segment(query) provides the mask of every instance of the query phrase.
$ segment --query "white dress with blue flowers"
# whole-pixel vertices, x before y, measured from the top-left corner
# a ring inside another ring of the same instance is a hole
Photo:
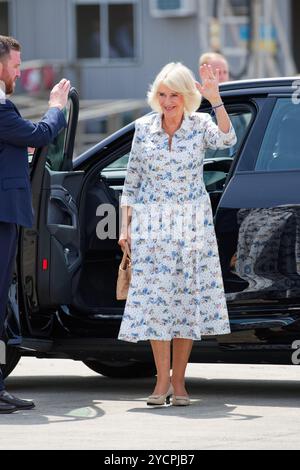
[[[132,277],[118,338],[125,341],[135,342],[143,340],[160,340],[169,341],[174,338],[182,338],[200,340],[202,335],[217,335],[230,333],[230,329],[217,243],[210,200],[203,179],[203,162],[206,148],[214,149],[232,147],[236,142],[236,136],[232,125],[228,134],[222,133],[207,113],[196,113],[185,115],[181,127],[173,136],[171,148],[169,146],[169,137],[162,128],[161,115],[156,113],[136,120],[136,128],[120,205],[132,207],[132,240],[131,244],[132,264]]]

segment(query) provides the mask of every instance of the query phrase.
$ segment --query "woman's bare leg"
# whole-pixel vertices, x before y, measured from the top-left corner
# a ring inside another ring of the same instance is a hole
[[[153,394],[158,395],[164,394],[168,391],[170,384],[170,341],[163,341],[151,340],[151,344],[154,358],[157,371],[157,381],[155,389]]]
[[[189,359],[193,344],[193,340],[179,338],[175,338],[173,341],[172,367],[172,376],[171,381],[174,388],[174,394],[178,396],[183,396],[188,395],[185,386],[185,373],[187,365]]]

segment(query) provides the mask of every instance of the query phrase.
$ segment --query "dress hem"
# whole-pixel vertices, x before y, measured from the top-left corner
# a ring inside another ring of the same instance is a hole
[[[137,342],[144,341],[154,340],[159,341],[170,341],[174,339],[187,339],[195,341],[201,341],[203,336],[221,336],[231,334],[231,330],[226,331],[228,332],[216,333],[205,333],[200,336],[201,337],[180,336],[171,336],[167,338],[147,337],[139,337],[138,339],[131,337],[125,337],[127,336],[120,337],[120,335],[117,339],[121,341],[137,343]]]

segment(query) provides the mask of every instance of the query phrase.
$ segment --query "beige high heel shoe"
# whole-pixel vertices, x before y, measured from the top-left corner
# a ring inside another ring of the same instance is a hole
[[[158,395],[150,395],[147,400],[147,405],[151,406],[158,405],[170,404],[170,399],[174,392],[172,385],[171,384],[166,394]]]
[[[175,406],[186,406],[190,405],[190,398],[187,396],[177,396],[173,395],[172,398],[172,405]]]

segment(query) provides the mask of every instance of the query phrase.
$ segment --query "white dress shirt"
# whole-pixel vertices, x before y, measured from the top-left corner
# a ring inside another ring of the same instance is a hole
[[[6,95],[2,88],[1,84],[2,85],[0,82],[0,103],[1,103],[5,102],[6,98]]]

